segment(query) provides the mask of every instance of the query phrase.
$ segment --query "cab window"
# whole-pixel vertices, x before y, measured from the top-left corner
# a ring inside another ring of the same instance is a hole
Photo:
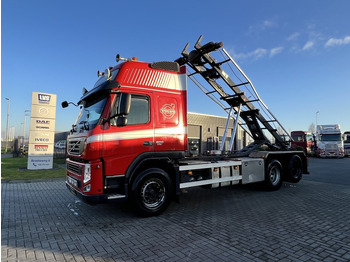
[[[144,124],[148,123],[150,119],[149,118],[149,98],[146,96],[136,95],[132,95],[131,100],[130,112],[127,116],[127,125]]]

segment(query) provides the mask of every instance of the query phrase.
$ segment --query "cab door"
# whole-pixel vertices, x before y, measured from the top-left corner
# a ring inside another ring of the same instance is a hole
[[[136,157],[145,152],[154,152],[154,137],[153,118],[151,104],[151,94],[131,93],[131,101],[129,114],[124,116],[118,116],[126,118],[125,125],[121,125],[119,124],[125,121],[118,121],[118,118],[114,118],[110,120],[108,127],[104,132],[103,138],[104,142],[104,148],[103,152],[105,164],[105,175],[115,175],[124,174],[129,166]],[[111,109],[111,116],[113,116],[117,110],[120,94],[117,94]]]

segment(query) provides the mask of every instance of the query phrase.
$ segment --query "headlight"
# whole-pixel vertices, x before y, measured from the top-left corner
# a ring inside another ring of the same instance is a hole
[[[91,165],[89,164],[85,164],[84,173],[84,178],[83,182],[86,183],[90,181],[91,179]]]

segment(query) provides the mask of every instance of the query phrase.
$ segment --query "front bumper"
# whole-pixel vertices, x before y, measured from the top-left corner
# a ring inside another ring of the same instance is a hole
[[[329,152],[322,152],[324,153],[320,153],[319,156],[322,158],[343,158],[344,156],[345,155],[341,153]]]
[[[84,194],[76,189],[66,181],[66,186],[71,193],[76,196],[84,202],[88,204],[94,205],[95,204],[110,202],[124,202],[127,200],[127,196],[125,195],[120,195],[117,197],[113,197],[113,195],[108,194],[90,195]]]

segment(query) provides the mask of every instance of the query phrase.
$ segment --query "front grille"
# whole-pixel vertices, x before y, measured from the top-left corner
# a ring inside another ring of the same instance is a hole
[[[84,138],[78,138],[74,139],[69,139],[68,143],[68,147],[67,150],[68,154],[75,155],[81,155],[84,149]]]
[[[67,171],[69,171],[78,175],[82,175],[83,169],[84,168],[80,165],[74,164],[76,163],[67,162]]]
[[[326,144],[325,149],[328,151],[334,151],[338,150],[338,148],[337,144]]]

